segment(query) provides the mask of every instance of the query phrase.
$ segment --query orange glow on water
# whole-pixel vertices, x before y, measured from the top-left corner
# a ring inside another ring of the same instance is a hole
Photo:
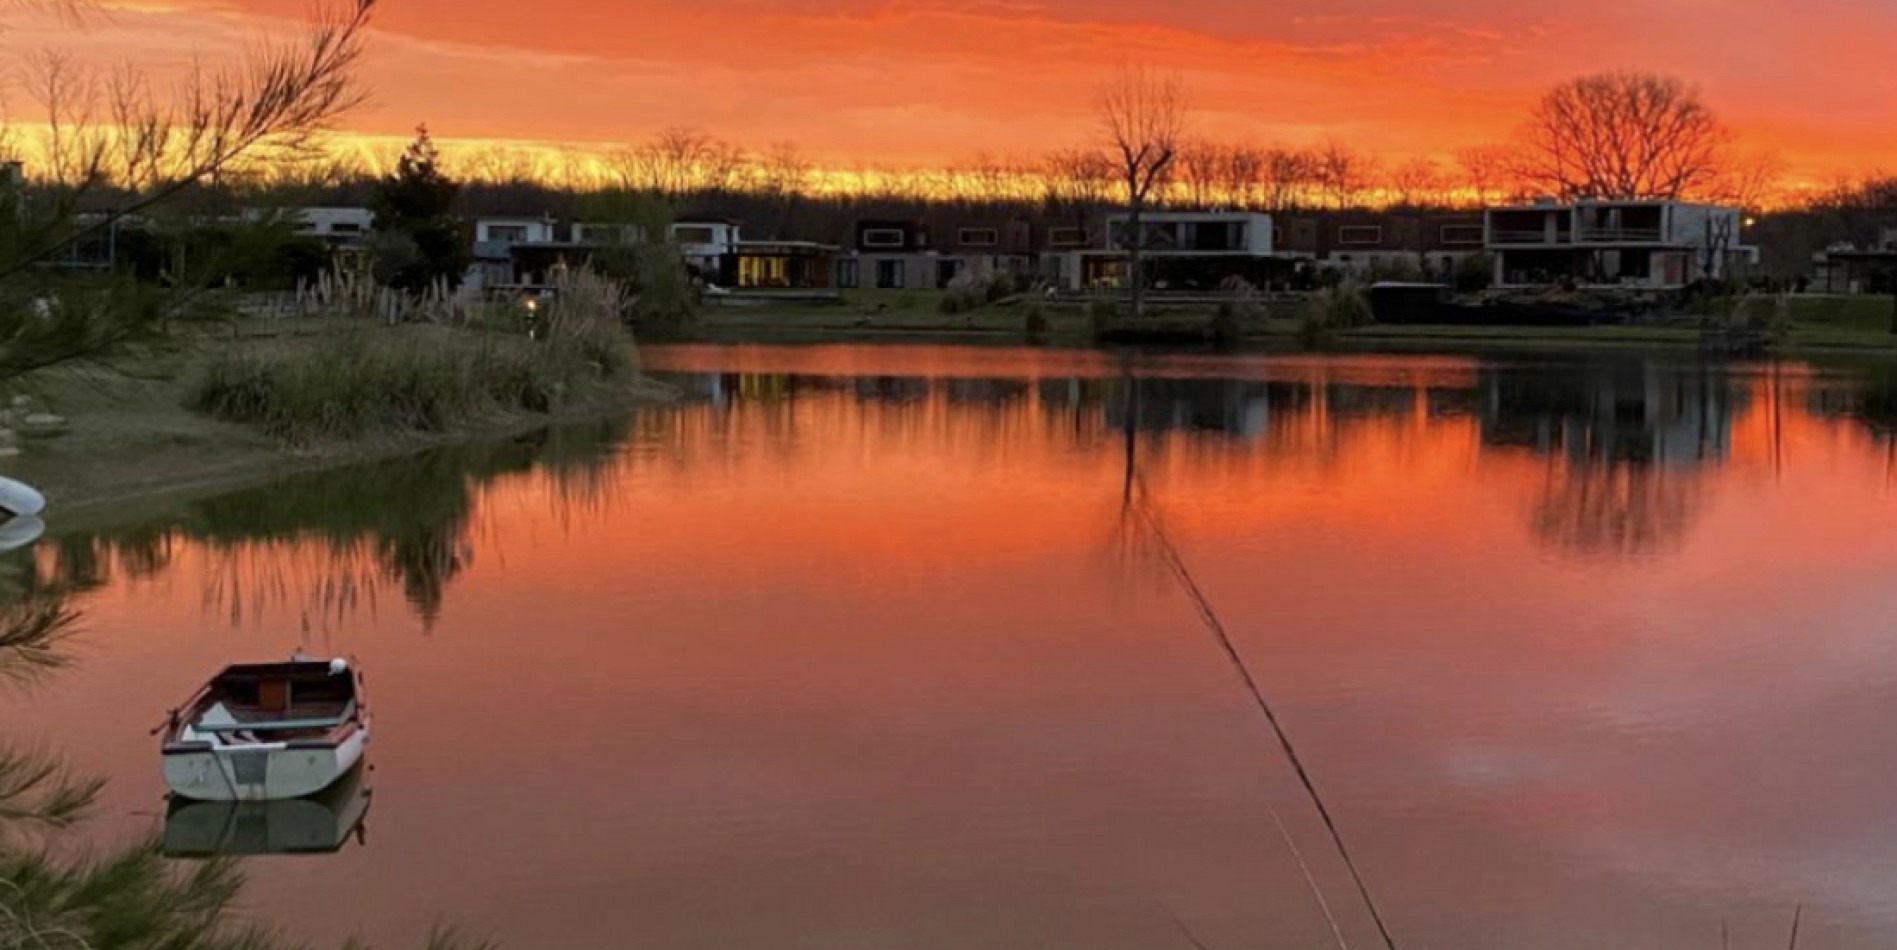
[[[1301,841],[1321,833],[1124,498],[1126,407],[1135,406],[1137,473],[1182,552],[1301,739],[1408,944],[1549,946],[1582,932],[1615,946],[1678,946],[1725,918],[1809,898],[1848,944],[1881,945],[1897,928],[1886,893],[1892,778],[1875,764],[1897,706],[1897,654],[1887,645],[1897,538],[1891,459],[1862,380],[1808,369],[1759,370],[1637,357],[1521,364],[1465,358],[1139,358],[1131,397],[1116,355],[1046,351],[848,346],[645,349],[648,370],[675,374],[682,402],[526,446],[482,446],[200,502],[165,524],[47,550],[40,572],[72,581],[89,627],[81,662],[5,713],[112,780],[103,826],[132,836],[157,792],[145,722],[218,661],[308,647],[360,656],[377,706],[377,794],[369,846],[319,860],[253,865],[255,907],[316,937],[346,928],[397,946],[441,916],[515,944],[609,947],[635,931],[656,945],[779,946],[785,933],[851,933],[874,945],[1150,947],[1176,931],[1154,900],[1256,945],[1318,946],[1327,934],[1258,802],[1284,809]],[[1797,770],[1759,770],[1759,745],[1802,749]]]

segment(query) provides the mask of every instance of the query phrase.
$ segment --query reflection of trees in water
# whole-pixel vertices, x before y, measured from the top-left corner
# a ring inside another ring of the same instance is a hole
[[[1746,396],[1720,364],[1679,365],[1645,358],[1504,367],[1483,375],[1483,439],[1488,445],[1526,448],[1550,458],[1547,474],[1528,514],[1532,532],[1542,543],[1565,552],[1587,555],[1640,555],[1669,550],[1686,538],[1701,508],[1711,465],[1723,462],[1731,450],[1733,419]]]
[[[1664,466],[1646,463],[1576,462],[1549,466],[1548,477],[1534,503],[1530,519],[1535,536],[1548,545],[1570,553],[1596,555],[1636,555],[1671,550],[1685,538],[1703,506],[1704,473],[1692,471],[1670,471]]]
[[[449,447],[406,458],[299,477],[191,504],[178,517],[104,532],[67,534],[45,540],[17,582],[25,591],[89,592],[116,577],[136,580],[162,575],[185,545],[211,553],[205,601],[236,622],[273,606],[299,609],[306,624],[338,622],[364,608],[374,609],[382,584],[394,583],[414,613],[430,624],[440,616],[449,588],[473,563],[479,489],[505,477],[540,471],[551,477],[558,509],[599,505],[606,492],[605,470],[630,431],[631,420],[619,420],[532,434],[506,442]]]
[[[105,779],[74,770],[57,751],[27,748],[0,740],[0,948],[162,947],[171,950],[264,950],[301,945],[242,919],[237,912],[244,885],[243,866],[237,859],[222,857],[186,863],[165,860],[156,834],[94,855],[75,858],[62,840],[81,832],[106,786]],[[163,569],[172,550],[170,529],[146,528],[108,540],[87,536],[0,556],[0,688],[53,675],[73,662],[67,643],[83,619],[73,598],[106,582],[112,568],[143,577]],[[425,945],[434,950],[469,945],[451,930],[437,930]]]
[[[1483,372],[1483,440],[1490,445],[1526,447],[1539,452],[1562,455],[1574,461],[1643,462],[1679,466],[1721,461],[1730,453],[1733,421],[1746,397],[1721,364],[1682,365],[1643,359],[1511,366]]]
[[[1870,431],[1875,438],[1886,440],[1897,438],[1897,366],[1881,363],[1854,370],[1839,383],[1812,386],[1805,394],[1806,406],[1811,413],[1822,418],[1842,418],[1854,420]]]

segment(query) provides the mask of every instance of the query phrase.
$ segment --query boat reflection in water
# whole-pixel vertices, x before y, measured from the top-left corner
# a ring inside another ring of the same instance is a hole
[[[366,846],[365,819],[373,796],[367,782],[368,767],[365,761],[317,796],[291,800],[240,802],[200,802],[172,795],[165,825],[162,851],[167,858],[195,858],[336,853],[353,837]]]

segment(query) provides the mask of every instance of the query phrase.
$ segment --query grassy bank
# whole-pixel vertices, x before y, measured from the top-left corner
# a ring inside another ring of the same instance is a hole
[[[717,342],[859,340],[966,340],[970,342],[1091,344],[1095,325],[1084,303],[1015,299],[959,313],[943,313],[938,291],[851,291],[835,306],[769,306],[709,308],[692,331],[693,338]],[[1701,346],[1701,331],[1689,319],[1668,323],[1574,327],[1491,327],[1374,324],[1327,333],[1324,348],[1347,351],[1424,350],[1453,353],[1527,349],[1694,348]],[[1851,353],[1897,357],[1897,336],[1890,333],[1893,303],[1890,297],[1809,297],[1790,299],[1790,324],[1781,351],[1789,355]],[[1300,314],[1281,303],[1241,317],[1238,329],[1247,347],[1296,350],[1308,347]],[[1210,331],[1217,316],[1213,306],[1157,307],[1149,319],[1163,329]],[[1030,314],[1039,314],[1045,325],[1039,334],[1029,333]]]
[[[637,376],[633,341],[616,330],[605,352],[559,351],[519,334],[426,325],[387,326],[359,321],[295,319],[186,326],[98,361],[43,371],[12,381],[8,394],[24,394],[67,419],[67,429],[56,438],[28,440],[19,457],[0,460],[0,473],[42,487],[61,521],[89,516],[86,510],[135,508],[143,502],[213,492],[302,471],[397,455],[442,445],[515,435],[557,423],[621,412],[639,403],[668,399],[670,392]]]

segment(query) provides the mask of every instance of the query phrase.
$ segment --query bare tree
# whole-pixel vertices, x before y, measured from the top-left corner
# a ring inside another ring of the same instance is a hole
[[[1724,169],[1731,136],[1694,87],[1675,77],[1631,71],[1588,76],[1557,86],[1545,94],[1521,133],[1521,175],[1528,184],[1565,198],[1676,199],[1693,195],[1715,182]]]
[[[1304,206],[1318,177],[1318,161],[1314,153],[1274,146],[1263,156],[1264,204],[1267,210],[1281,212],[1299,209]]]
[[[1490,144],[1463,148],[1456,153],[1456,162],[1460,175],[1459,188],[1477,207],[1487,207],[1514,196],[1514,173],[1516,161],[1514,152],[1506,146]]]
[[[1361,201],[1374,176],[1375,160],[1332,139],[1313,154],[1313,179],[1330,207],[1341,210]]]
[[[1177,163],[1179,184],[1183,186],[1183,200],[1189,206],[1201,209],[1212,209],[1222,204],[1220,190],[1228,179],[1228,150],[1219,144],[1203,140],[1195,140],[1182,147]]]
[[[1413,208],[1444,205],[1444,194],[1447,189],[1447,178],[1435,160],[1418,157],[1407,161],[1397,167],[1390,175],[1389,183],[1394,200],[1399,207]]]
[[[1266,157],[1263,151],[1251,145],[1238,145],[1227,149],[1221,171],[1223,175],[1222,186],[1228,201],[1240,208],[1253,209],[1258,206],[1260,187],[1264,179]]]
[[[800,194],[808,189],[813,172],[811,162],[794,142],[778,142],[770,146],[764,153],[759,162],[759,183],[764,193],[781,198],[789,198]]]
[[[1706,188],[1706,195],[1712,199],[1753,213],[1762,210],[1778,196],[1786,170],[1785,162],[1778,154],[1770,152],[1755,152],[1734,157],[1725,165],[1717,179]]]
[[[1145,286],[1143,250],[1146,242],[1143,220],[1146,207],[1173,172],[1184,138],[1188,105],[1185,89],[1176,77],[1154,75],[1143,69],[1128,67],[1102,88],[1099,100],[1099,115],[1110,161],[1121,184],[1128,211],[1127,227],[1122,239],[1127,249],[1133,313],[1137,317],[1144,316]]]
[[[53,163],[53,173],[91,188],[115,176],[139,196],[125,206],[99,216],[85,228],[72,229],[0,269],[0,280],[12,277],[76,243],[195,185],[213,180],[244,162],[305,152],[316,134],[363,99],[354,77],[376,0],[333,0],[317,10],[301,43],[263,42],[253,48],[239,68],[216,70],[195,68],[171,97],[161,102],[138,76],[121,71],[110,84],[110,116],[97,105],[102,84],[55,55],[44,60],[40,97],[54,123],[60,158]],[[117,176],[107,175],[107,160],[118,156]]]
[[[1045,201],[1050,207],[1085,211],[1105,205],[1113,194],[1115,173],[1111,163],[1099,151],[1088,149],[1068,149],[1049,154],[1044,162],[1042,174]]]

